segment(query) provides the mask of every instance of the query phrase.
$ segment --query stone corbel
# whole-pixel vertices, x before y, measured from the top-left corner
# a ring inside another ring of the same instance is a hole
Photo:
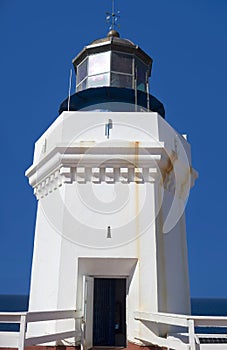
[[[60,169],[60,173],[62,181],[62,183],[72,183],[72,174],[71,167],[61,167]]]

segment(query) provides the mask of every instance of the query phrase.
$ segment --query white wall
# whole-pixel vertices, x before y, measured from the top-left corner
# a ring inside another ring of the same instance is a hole
[[[188,313],[190,306],[184,207],[193,176],[190,157],[190,146],[157,113],[130,113],[64,112],[52,125],[36,143],[34,159],[34,163],[27,172],[30,183],[36,190],[39,201],[37,216],[29,310],[69,309],[82,309],[82,275],[125,276],[128,280],[127,311],[127,326],[128,339],[136,342],[134,337],[142,331],[133,318],[133,311],[159,311]],[[105,138],[104,126],[112,118],[113,127],[110,131],[110,139]],[[111,238],[107,237],[108,225],[111,229]],[[47,331],[44,325],[39,331]],[[82,168],[82,173],[78,173],[78,167]],[[140,181],[144,175],[145,181]],[[31,333],[36,330],[31,328]]]

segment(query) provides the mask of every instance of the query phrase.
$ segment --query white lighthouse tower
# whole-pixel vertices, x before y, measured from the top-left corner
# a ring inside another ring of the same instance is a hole
[[[86,349],[95,346],[125,346],[129,342],[141,345],[147,330],[135,318],[135,312],[162,312],[190,314],[190,301],[185,220],[184,210],[191,185],[195,176],[191,165],[190,146],[185,138],[172,128],[165,120],[165,112],[162,103],[149,94],[148,81],[151,73],[152,59],[141,49],[131,41],[121,38],[118,32],[111,30],[105,38],[93,42],[82,50],[73,61],[77,78],[76,93],[62,103],[60,107],[60,115],[36,142],[33,164],[26,172],[30,184],[34,189],[38,201],[29,307],[29,311],[60,310],[80,310],[86,327],[85,336]],[[56,321],[29,328],[30,334],[37,331],[46,334],[54,329],[65,329],[66,323]],[[167,333],[169,329],[162,327],[152,330],[159,335]],[[79,338],[66,340],[65,344],[81,343]]]

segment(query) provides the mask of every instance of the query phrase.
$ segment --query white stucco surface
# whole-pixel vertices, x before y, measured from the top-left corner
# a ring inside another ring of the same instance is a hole
[[[139,342],[135,337],[143,331],[133,317],[133,311],[185,313],[190,313],[190,304],[184,208],[195,174],[191,166],[190,144],[156,113],[63,112],[36,143],[33,164],[26,173],[39,201],[37,215],[29,308],[31,311],[61,309],[72,309],[83,310],[82,300],[83,276],[125,277],[127,281],[127,338],[134,342]],[[109,140],[105,135],[105,124],[112,122]],[[49,326],[44,325],[38,330],[47,332]],[[52,327],[65,327],[56,323]],[[30,327],[30,332],[36,332],[35,328]]]

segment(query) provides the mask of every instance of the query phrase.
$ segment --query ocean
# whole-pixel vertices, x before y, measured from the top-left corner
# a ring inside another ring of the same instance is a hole
[[[28,310],[28,306],[29,296],[27,295],[0,295],[0,312],[17,312],[26,311]],[[0,331],[19,331],[19,324],[0,324]]]
[[[215,316],[227,316],[227,299],[223,298],[216,299],[212,298],[192,298],[191,301],[192,315]],[[28,311],[28,305],[29,295],[0,295],[0,312],[13,312]],[[11,324],[0,324],[0,331],[19,331],[19,325]],[[213,328],[208,331],[213,333],[217,333],[217,329]],[[221,333],[227,333],[227,329],[223,328]],[[201,332],[205,333],[207,331],[203,328]],[[200,333],[200,328],[196,330]]]
[[[227,299],[221,298],[217,299],[207,298],[192,298],[191,301],[191,311],[192,315],[213,316],[227,316]],[[227,334],[227,328],[218,328],[212,327],[208,328],[202,327],[196,327],[196,333],[211,334]]]
[[[191,301],[191,309],[192,315],[214,316],[227,316],[227,299],[223,298],[216,299],[212,298],[192,298]]]

